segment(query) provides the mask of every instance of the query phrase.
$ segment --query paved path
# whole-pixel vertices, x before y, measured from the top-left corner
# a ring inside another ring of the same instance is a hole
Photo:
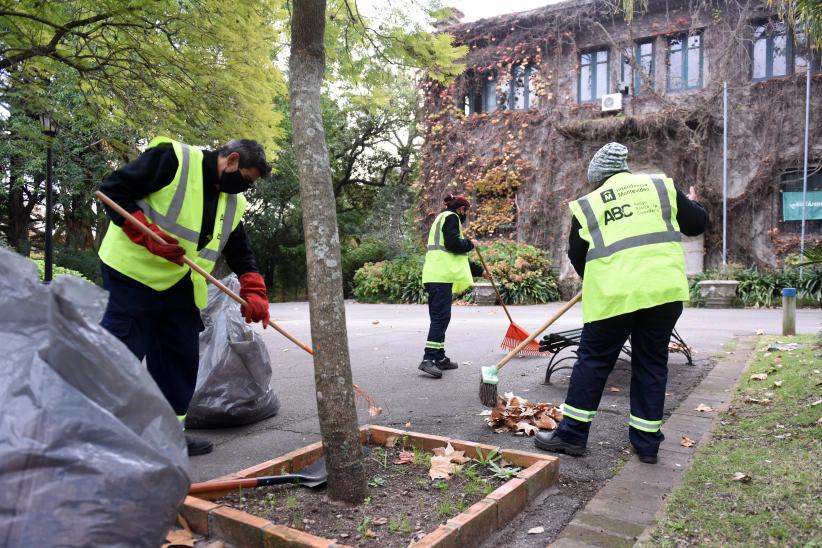
[[[742,340],[732,353],[720,360],[716,366],[677,408],[663,424],[666,439],[660,447],[659,462],[655,465],[642,464],[635,456],[597,493],[563,530],[552,546],[558,548],[578,547],[627,547],[647,541],[657,517],[663,510],[666,498],[681,481],[682,473],[691,466],[695,451],[709,440],[719,412],[727,410],[740,377],[749,364],[754,348],[754,338],[747,337]],[[683,447],[680,442],[684,435],[695,441],[695,446],[690,448]],[[710,412],[695,411],[701,403],[715,410]]]
[[[446,372],[442,380],[434,380],[417,371],[428,327],[427,307],[419,305],[368,305],[347,303],[347,323],[354,381],[374,397],[386,411],[376,419],[368,416],[365,406],[359,410],[360,423],[380,424],[534,452],[532,439],[494,433],[479,414],[483,409],[478,400],[479,366],[494,364],[505,354],[498,348],[509,323],[499,307],[455,307],[446,342],[449,356],[461,363],[459,370]],[[202,481],[234,472],[319,440],[311,357],[269,328],[262,334],[272,357],[273,373],[272,384],[282,404],[279,415],[250,426],[201,432],[215,440],[216,448],[212,454],[191,459],[192,481]],[[592,433],[589,454],[580,460],[561,456],[560,486],[521,514],[504,532],[495,537],[497,546],[544,547],[614,473],[615,464],[626,458],[629,372],[624,364],[617,366],[608,383],[621,391],[605,393]],[[671,412],[712,367],[709,357],[721,350],[722,345],[738,335],[753,335],[759,328],[772,335],[781,332],[781,310],[720,310],[686,309],[677,327],[681,335],[697,351],[695,368],[684,365],[682,355],[672,355],[667,410]],[[542,385],[546,358],[525,358],[513,360],[500,374],[500,388],[535,401],[562,403],[567,389],[567,370],[555,374],[552,385]],[[307,303],[281,303],[271,305],[272,318],[304,342],[311,342]],[[526,329],[538,326],[561,305],[556,304],[512,307],[512,317]],[[819,330],[822,317],[818,310],[798,310],[797,332],[812,333]],[[575,306],[550,329],[555,330],[581,327],[581,305]],[[525,535],[525,531],[536,526],[545,526],[545,535]]]

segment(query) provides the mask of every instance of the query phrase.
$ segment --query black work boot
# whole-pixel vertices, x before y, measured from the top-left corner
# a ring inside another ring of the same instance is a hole
[[[187,444],[188,456],[194,456],[207,454],[213,451],[214,445],[210,440],[195,436],[191,436],[185,433],[185,439]]]
[[[435,361],[435,365],[441,370],[452,370],[458,368],[458,364],[452,361],[446,356],[442,358]]]
[[[544,432],[540,432],[536,434],[534,442],[536,447],[543,450],[564,453],[573,456],[578,457],[583,455],[585,451],[585,447],[571,444],[562,440],[559,436],[554,433]]]
[[[442,370],[436,366],[434,360],[425,359],[419,364],[418,369],[424,372],[433,377],[438,379],[442,377]]]
[[[655,464],[658,462],[658,458],[656,454],[648,454],[644,455],[639,453],[636,447],[632,443],[632,448],[634,452],[639,458],[640,462],[648,464]]]

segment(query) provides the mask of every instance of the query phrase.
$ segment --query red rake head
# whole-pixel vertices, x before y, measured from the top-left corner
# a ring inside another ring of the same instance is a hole
[[[517,347],[521,343],[529,337],[529,333],[517,324],[511,323],[503,340],[500,345],[502,349],[510,351]],[[538,342],[534,340],[528,343],[517,355],[519,357],[536,357],[541,355]]]

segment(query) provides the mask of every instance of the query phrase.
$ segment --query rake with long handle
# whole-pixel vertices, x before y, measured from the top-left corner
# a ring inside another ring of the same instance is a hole
[[[166,244],[164,240],[120,206],[100,191],[96,191],[95,194],[97,198],[128,221],[159,243]],[[245,300],[215,278],[201,267],[186,256],[183,256],[183,262],[193,270],[197,272],[217,287],[235,301],[244,306],[247,304]],[[308,353],[313,355],[313,350],[309,347],[291,335],[273,321],[269,319],[268,324],[278,332],[299,347]]]
[[[488,407],[493,407],[497,404],[498,380],[498,371],[513,358],[524,348],[558,319],[581,299],[581,293],[577,293],[574,297],[565,304],[553,315],[533,333],[530,335],[512,350],[494,366],[481,367],[481,380],[479,394],[482,404]]]
[[[508,350],[515,348],[518,344],[529,336],[528,332],[523,328],[514,322],[505,304],[500,292],[490,271],[487,266],[478,246],[474,248],[484,269],[487,273],[499,301],[505,313],[509,320],[509,326],[504,338],[500,344],[501,348]],[[536,356],[540,355],[539,344],[533,341],[518,353],[521,356]]]

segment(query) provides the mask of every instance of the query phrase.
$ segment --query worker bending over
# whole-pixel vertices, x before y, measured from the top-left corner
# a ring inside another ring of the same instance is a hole
[[[232,140],[217,151],[202,150],[161,136],[151,141],[146,151],[136,159],[107,176],[100,187],[101,191],[166,241],[160,244],[112,210],[106,209],[111,221],[99,251],[103,283],[110,294],[102,325],[123,342],[141,361],[145,356],[149,372],[182,422],[186,413],[196,385],[199,357],[200,310],[207,305],[206,279],[183,264],[183,254],[210,273],[222,253],[229,268],[239,276],[240,295],[248,304],[241,310],[247,322],[269,322],[269,306],[264,280],[259,273],[241,220],[246,206],[243,192],[253,187],[258,179],[269,177],[270,171],[262,146],[251,140]],[[185,435],[189,455],[206,454],[214,448],[209,440]]]
[[[664,437],[660,429],[663,414],[667,376],[668,348],[671,335],[689,293],[681,235],[696,236],[706,231],[709,216],[697,200],[692,186],[687,198],[666,175],[631,174],[627,164],[627,148],[620,143],[609,143],[596,152],[588,167],[588,182],[596,185],[596,190],[570,203],[572,218],[568,256],[575,269],[583,279],[582,299],[584,327],[563,410],[564,417],[554,433],[541,432],[534,438],[537,448],[579,456],[584,453],[591,423],[596,414],[606,381],[627,339],[631,337],[631,371],[629,438],[642,463],[656,463],[658,449]]]

